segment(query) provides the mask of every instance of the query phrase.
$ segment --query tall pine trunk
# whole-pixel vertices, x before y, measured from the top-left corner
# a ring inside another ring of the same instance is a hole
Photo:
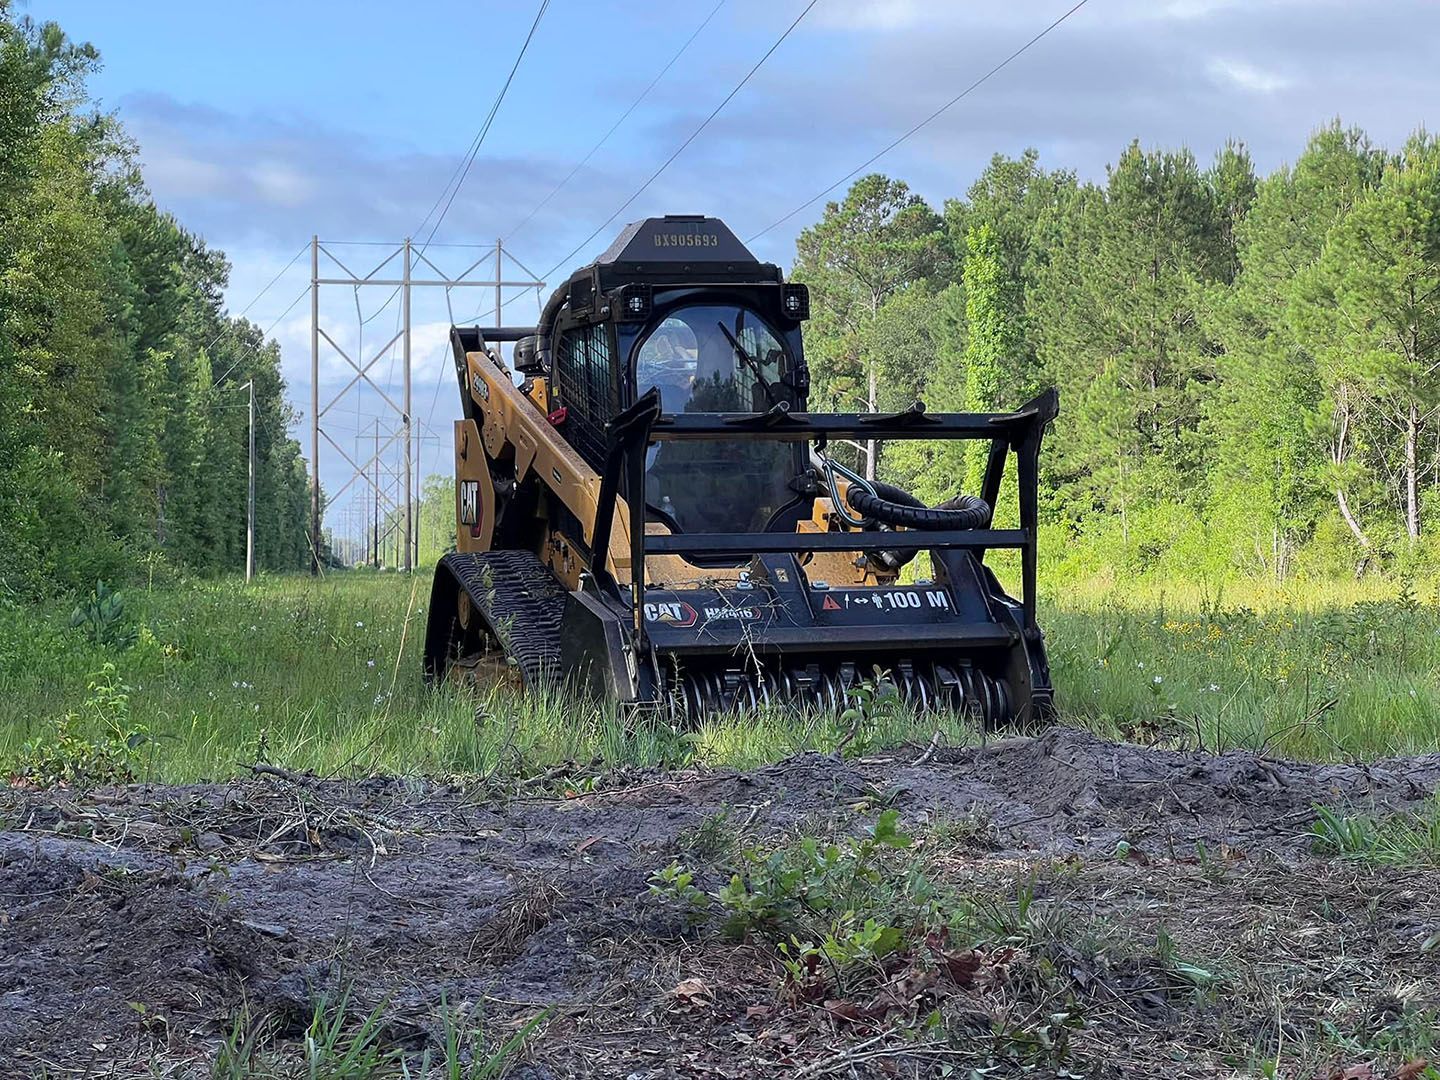
[[[1349,393],[1347,384],[1341,383],[1337,386],[1336,417],[1336,428],[1331,448],[1332,463],[1337,466],[1343,465],[1349,456],[1349,433],[1351,418]],[[1334,488],[1339,512],[1365,554],[1357,571],[1357,577],[1368,561],[1371,543],[1367,535],[1351,510],[1343,487],[1338,482]]]
[[[1407,535],[1412,544],[1419,540],[1420,532],[1419,500],[1418,493],[1418,444],[1420,433],[1419,408],[1412,394],[1407,413],[1405,431],[1404,465],[1406,494],[1405,510]]]

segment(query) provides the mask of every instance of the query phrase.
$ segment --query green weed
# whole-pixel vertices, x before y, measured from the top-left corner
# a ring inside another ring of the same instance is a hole
[[[437,1017],[441,1036],[440,1048],[427,1047],[415,1056],[387,1044],[383,1004],[368,1013],[356,1014],[347,991],[336,998],[316,1000],[308,1025],[297,1043],[275,1038],[270,1024],[256,1021],[246,1009],[234,1020],[223,1040],[210,1073],[212,1080],[457,1080],[499,1080],[550,1013],[549,1008],[536,1014],[503,1039],[492,1039],[480,1008],[453,1008],[442,998]]]
[[[1423,811],[1395,814],[1376,818],[1363,815],[1343,815],[1323,806],[1315,807],[1317,817],[1311,828],[1312,844],[1317,853],[1345,857],[1378,864],[1403,864],[1407,863],[1440,864],[1440,800],[1432,800]]]
[[[101,580],[86,599],[73,608],[68,625],[73,629],[81,629],[92,643],[117,649],[126,649],[134,644],[138,636],[138,629],[127,620],[124,599],[121,593],[111,589]]]
[[[39,788],[62,786],[81,788],[133,782],[137,778],[141,749],[151,742],[147,727],[130,719],[130,687],[119,680],[114,665],[107,663],[88,683],[90,695],[77,712],[67,713],[55,722],[52,734],[25,742],[8,771],[13,782]],[[81,733],[84,728],[98,733],[90,737]]]
[[[708,898],[704,891],[694,885],[694,874],[684,868],[677,862],[673,862],[668,866],[655,872],[650,876],[649,890],[651,894],[665,900],[693,910],[701,909],[708,905]]]

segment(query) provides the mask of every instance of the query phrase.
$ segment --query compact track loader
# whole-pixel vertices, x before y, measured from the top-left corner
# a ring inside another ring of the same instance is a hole
[[[1054,390],[1007,414],[930,414],[920,404],[891,415],[809,413],[801,327],[809,312],[808,290],[755,258],[720,220],[697,216],[666,216],[631,224],[596,262],[573,273],[549,299],[535,327],[453,327],[451,337],[465,418],[455,424],[457,547],[438,564],[429,613],[424,670],[432,681],[462,675],[498,656],[529,689],[567,682],[628,705],[653,707],[680,721],[783,702],[841,708],[858,685],[882,677],[916,706],[961,709],[989,726],[1046,720],[1052,710],[1050,677],[1035,609],[1038,457],[1043,433],[1058,410]],[[900,489],[862,478],[830,454],[835,444],[899,439],[983,440],[989,447],[981,490],[930,508]],[[1019,528],[994,528],[990,519],[1011,454],[1018,466]],[[1020,550],[1022,599],[1008,596],[983,560],[994,549]],[[929,562],[902,580],[902,569],[923,551]],[[514,342],[513,369],[501,361],[499,343]]]

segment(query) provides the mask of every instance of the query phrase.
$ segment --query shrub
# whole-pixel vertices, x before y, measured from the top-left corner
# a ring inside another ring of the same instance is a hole
[[[133,782],[137,777],[140,749],[151,740],[147,728],[131,721],[129,706],[130,687],[119,679],[113,664],[107,664],[89,680],[90,695],[79,712],[68,712],[56,722],[52,738],[39,737],[25,744],[9,771],[16,784],[37,787],[86,787]],[[88,726],[96,734],[88,735],[80,729]]]

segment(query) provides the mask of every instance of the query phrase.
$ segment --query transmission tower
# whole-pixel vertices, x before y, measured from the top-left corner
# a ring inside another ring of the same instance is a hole
[[[413,244],[409,237],[399,244],[382,246],[381,258],[365,274],[358,274],[331,250],[346,243],[315,238],[311,241],[311,455],[314,480],[311,493],[312,572],[318,572],[322,539],[320,461],[322,439],[350,467],[350,476],[328,497],[332,505],[357,481],[371,487],[374,499],[397,513],[400,536],[399,559],[402,570],[411,571],[415,554],[415,466],[412,388],[411,296],[414,288],[444,288],[448,310],[450,290],[461,288],[493,288],[496,317],[505,304],[505,289],[543,290],[544,284],[498,241],[457,273],[448,273],[436,264],[434,249]],[[328,286],[355,290],[379,286],[393,289],[400,301],[398,331],[372,353],[357,348],[353,357],[321,323],[321,291]],[[383,440],[377,439],[372,457],[362,463],[325,430],[324,417],[366,384],[378,398],[387,415],[393,413],[398,422]],[[320,382],[321,351],[338,355],[353,373],[342,389],[322,405]],[[402,371],[400,401],[371,372],[399,343]],[[398,441],[403,462],[389,472],[400,480],[398,498],[382,488],[378,471],[383,458]],[[489,268],[491,276],[483,278],[472,276]],[[519,271],[507,277],[507,262]]]

